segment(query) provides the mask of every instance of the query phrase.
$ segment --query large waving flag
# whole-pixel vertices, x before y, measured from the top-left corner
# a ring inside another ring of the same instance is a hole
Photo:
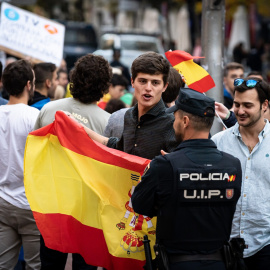
[[[190,88],[199,92],[203,93],[207,91],[215,86],[215,84],[212,78],[206,70],[199,65],[194,62],[193,59],[198,58],[203,58],[205,57],[192,56],[188,53],[184,51],[176,50],[174,51],[169,51],[165,53],[166,56],[168,60],[175,69],[183,76],[185,81],[189,88]]]
[[[130,199],[132,193],[149,161],[149,160],[127,154],[104,146],[91,140],[82,127],[59,110],[56,114],[55,120],[52,124],[31,133],[27,139],[25,153],[24,173],[26,194],[35,218],[38,227],[45,241],[47,247],[63,252],[72,253],[80,253],[88,264],[104,267],[109,270],[114,269],[142,269],[145,262],[145,257],[143,243],[143,236],[147,234],[153,245],[155,241],[155,226],[156,220],[134,213]]]

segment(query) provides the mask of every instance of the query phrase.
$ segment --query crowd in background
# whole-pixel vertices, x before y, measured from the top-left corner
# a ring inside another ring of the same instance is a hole
[[[27,111],[29,106],[36,109],[31,112],[32,122],[28,131],[42,127],[54,120],[54,112],[60,109],[66,111],[73,109],[73,117],[91,128],[96,127],[94,131],[101,135],[108,137],[117,137],[120,141],[123,134],[124,116],[128,109],[137,106],[137,101],[134,95],[134,86],[135,82],[133,79],[134,74],[129,74],[129,68],[122,64],[120,60],[120,50],[114,50],[114,59],[110,67],[106,60],[100,58],[98,64],[104,65],[104,70],[90,70],[95,76],[88,81],[83,74],[89,69],[94,69],[94,67],[89,67],[86,61],[94,61],[92,55],[88,55],[80,58],[73,69],[68,72],[64,58],[59,68],[51,63],[38,63],[32,65],[33,73],[33,77],[26,86],[28,93],[29,99],[26,100],[26,95],[23,101],[26,106],[23,108]],[[216,103],[216,110],[224,121],[231,121],[235,124],[233,96],[234,96],[235,79],[242,79],[248,77],[254,79],[258,78],[263,81],[270,82],[270,45],[261,43],[247,52],[240,43],[233,49],[233,62],[227,63],[224,69],[224,107],[221,103]],[[178,72],[171,67],[168,79],[168,87],[162,94],[162,106],[169,107],[174,105],[179,93],[180,88],[186,86]],[[1,92],[0,105],[13,104],[18,103],[18,98],[14,92],[10,97],[9,95],[12,85],[8,92],[5,87],[9,79],[9,72],[12,73],[13,69],[12,63],[22,61],[12,57],[7,59],[7,64],[4,70],[4,85],[1,85]],[[94,95],[87,93],[91,87],[97,87],[97,84],[99,88]],[[118,144],[119,141],[112,142],[108,139],[107,143]],[[89,118],[84,118],[84,115],[89,114]],[[74,257],[79,262],[83,259]],[[29,67],[26,63],[19,63]],[[44,250],[46,248],[41,239]],[[168,135],[168,140],[173,139]],[[265,113],[269,113],[269,108]],[[173,149],[169,147],[167,150]],[[48,250],[44,253],[48,254]]]

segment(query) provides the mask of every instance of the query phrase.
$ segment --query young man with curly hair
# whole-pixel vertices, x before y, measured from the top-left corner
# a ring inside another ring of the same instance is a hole
[[[97,106],[97,103],[103,95],[107,93],[109,88],[112,76],[112,72],[108,62],[101,56],[89,54],[82,57],[75,63],[75,67],[71,74],[71,79],[70,90],[73,97],[53,101],[45,105],[40,112],[34,128],[37,129],[47,125],[54,121],[56,111],[61,110],[70,112],[76,120],[99,134],[103,134],[106,125],[109,118],[110,114]],[[60,269],[60,270],[65,268],[67,258],[67,254],[47,248],[44,243],[44,241],[41,237],[41,247],[40,251],[41,257],[41,269]],[[87,265],[83,259],[79,254],[73,254],[73,265],[74,269],[83,269],[88,270],[97,268],[93,266]]]
[[[76,63],[74,69],[71,73],[71,78],[70,91],[74,98],[67,98],[53,101],[45,105],[40,112],[40,113],[35,125],[35,129],[37,129],[47,125],[53,122],[56,111],[61,110],[70,112],[73,116],[79,122],[92,129],[102,135],[106,125],[110,114],[99,108],[96,104],[104,94],[108,92],[112,75],[111,69],[107,61],[103,57],[89,54],[80,58]]]

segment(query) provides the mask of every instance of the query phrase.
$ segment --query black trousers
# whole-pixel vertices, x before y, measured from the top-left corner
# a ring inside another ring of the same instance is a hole
[[[270,269],[270,245],[268,245],[266,246],[258,252],[252,256],[245,258],[244,257],[244,261],[248,270],[263,270]]]
[[[224,263],[221,261],[189,261],[185,262],[180,262],[172,264],[170,264],[170,270],[226,270]]]
[[[68,254],[53,250],[46,247],[42,236],[41,235],[40,248],[41,270],[64,270],[65,268],[66,263]],[[75,270],[95,270],[98,268],[95,266],[87,265],[83,258],[80,254],[72,254],[72,269]]]

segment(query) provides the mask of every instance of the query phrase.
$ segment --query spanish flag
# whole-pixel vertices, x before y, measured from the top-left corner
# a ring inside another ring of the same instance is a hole
[[[91,140],[82,127],[59,110],[56,114],[54,123],[28,134],[26,145],[24,167],[25,189],[28,200],[38,227],[44,239],[46,247],[66,253],[80,253],[88,264],[104,267],[109,270],[114,269],[143,269],[145,258],[143,242],[143,236],[147,234],[153,246],[155,239],[155,228],[156,220],[134,213],[130,198],[132,193],[149,161],[149,160],[134,156],[109,148]]]
[[[216,86],[212,78],[206,70],[199,65],[194,62],[193,59],[198,58],[205,58],[203,57],[195,57],[184,51],[176,50],[174,51],[169,51],[165,53],[166,56],[168,60],[175,69],[183,76],[185,81],[189,88],[190,88],[197,91],[202,93],[207,91]]]

